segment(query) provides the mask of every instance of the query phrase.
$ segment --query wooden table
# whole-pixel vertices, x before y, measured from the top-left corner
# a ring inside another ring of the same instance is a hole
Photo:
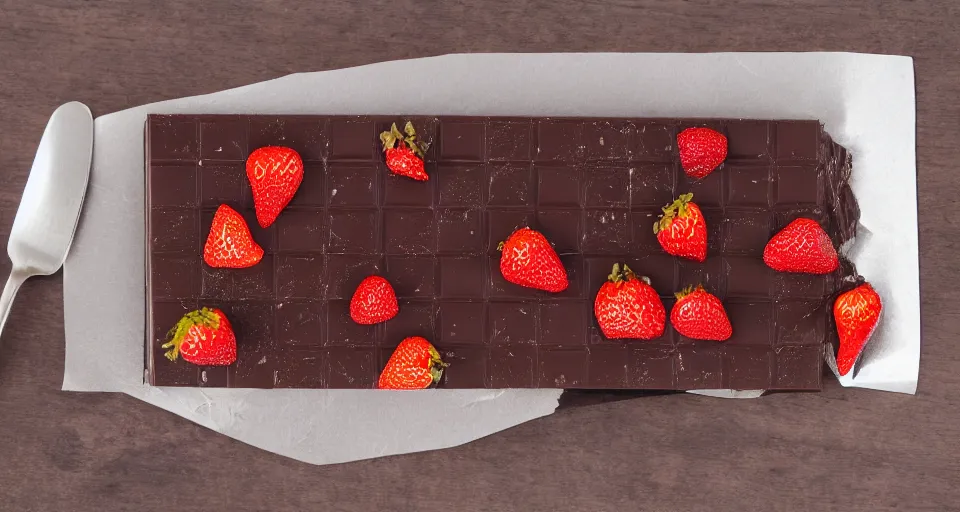
[[[736,402],[690,396],[660,396],[570,409],[455,449],[317,468],[252,448],[124,395],[61,393],[63,345],[61,276],[32,280],[23,288],[3,335],[0,353],[0,510],[405,510],[585,510],[946,510],[960,506],[960,341],[960,260],[957,256],[960,138],[960,3],[950,0],[836,2],[832,0],[704,1],[519,0],[489,7],[477,2],[409,0],[303,2],[265,1],[260,12],[250,12],[241,1],[84,2],[0,0],[0,230],[6,239],[45,121],[56,106],[70,99],[86,102],[97,115],[159,100],[216,91],[302,71],[325,70],[379,61],[456,52],[842,50],[913,55],[917,75],[921,267],[923,278],[923,358],[918,396],[843,389],[831,381],[820,394],[782,394]],[[443,425],[425,421],[424,436]]]

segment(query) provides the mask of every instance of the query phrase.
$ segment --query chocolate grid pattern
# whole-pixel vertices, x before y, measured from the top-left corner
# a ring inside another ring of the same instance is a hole
[[[150,116],[147,123],[148,251],[148,380],[155,385],[241,387],[369,388],[401,338],[420,334],[431,340],[451,365],[439,386],[452,388],[517,387],[677,389],[820,389],[822,347],[830,319],[823,300],[835,289],[837,277],[778,274],[767,269],[759,256],[769,236],[798,216],[813,216],[826,224],[824,184],[818,164],[822,129],[817,121],[790,121],[537,118],[282,116]],[[649,276],[670,311],[675,290],[700,282],[724,300],[735,335],[724,344],[685,339],[668,326],[664,336],[654,341],[604,340],[593,317],[593,298],[615,261]],[[238,362],[228,367],[198,367],[164,359],[159,340],[183,313],[200,306],[221,307],[231,319],[238,336]],[[248,152],[265,145],[285,145],[298,150],[305,162],[305,178],[296,196],[272,227],[261,229],[256,222],[244,165]],[[570,289],[558,295],[512,286],[501,278],[496,244],[524,224],[540,230],[554,243],[570,276]],[[688,190],[701,207],[710,228],[710,257],[702,265],[663,254],[651,229],[661,206]],[[212,269],[202,262],[202,248],[215,209],[223,202],[239,210],[266,253],[262,262],[249,269]],[[676,132],[690,126],[711,126],[729,137],[729,156],[722,166],[701,182],[690,182],[677,163]],[[388,173],[379,150],[378,133],[409,118],[429,147],[425,160],[431,180],[423,184]],[[386,324],[359,327],[348,318],[348,301],[360,279],[376,272],[393,282],[402,312]]]

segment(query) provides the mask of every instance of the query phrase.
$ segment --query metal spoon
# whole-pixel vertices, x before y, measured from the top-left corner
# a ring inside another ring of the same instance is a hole
[[[33,276],[53,274],[62,266],[72,241],[89,179],[93,148],[94,125],[90,110],[83,103],[71,102],[59,107],[52,115],[43,133],[12,228],[8,243],[8,253],[13,264],[11,273],[0,297],[0,332],[5,324],[17,291],[26,279]]]

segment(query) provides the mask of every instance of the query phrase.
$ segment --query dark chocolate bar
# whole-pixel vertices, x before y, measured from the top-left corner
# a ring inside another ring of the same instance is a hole
[[[146,381],[152,385],[251,388],[371,388],[394,348],[405,337],[417,335],[429,338],[449,364],[438,386],[447,388],[696,389],[705,388],[819,390],[825,341],[835,335],[828,306],[843,277],[842,271],[823,276],[776,273],[760,257],[770,236],[801,215],[819,220],[838,245],[852,236],[859,214],[847,183],[850,167],[846,151],[830,139],[817,121],[349,116],[149,115],[146,126],[146,226],[147,298]],[[593,315],[594,296],[616,261],[650,278],[669,312],[675,291],[698,282],[722,299],[733,326],[733,336],[724,343],[688,340],[668,326],[663,336],[653,341],[603,339]],[[198,367],[184,361],[168,362],[159,345],[183,313],[203,306],[221,308],[231,320],[238,338],[238,361],[229,367]],[[256,221],[243,163],[252,150],[267,145],[285,145],[299,152],[305,163],[304,181],[292,202],[271,227],[262,230]],[[555,246],[570,277],[570,288],[556,295],[507,284],[499,273],[497,244],[522,225],[540,230]],[[660,247],[651,228],[662,207],[685,192],[692,192],[709,225],[709,255],[703,264],[668,256]],[[266,254],[260,263],[246,270],[207,267],[200,254],[215,210],[222,202],[240,211]],[[689,180],[680,167],[675,141],[678,131],[691,126],[709,126],[728,136],[729,153],[725,163],[702,181]],[[410,119],[428,148],[425,159],[430,181],[418,182],[391,174],[385,166],[378,133]],[[387,277],[398,292],[401,313],[389,322],[372,326],[356,325],[348,315],[348,302],[358,282],[371,273]]]

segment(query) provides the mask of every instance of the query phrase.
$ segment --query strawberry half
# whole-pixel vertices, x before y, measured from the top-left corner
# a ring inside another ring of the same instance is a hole
[[[403,340],[395,350],[388,361],[378,380],[378,389],[400,389],[405,390],[424,389],[439,382],[443,369],[448,365],[443,362],[438,352],[424,337],[410,337]]]
[[[808,218],[798,218],[789,224],[778,233],[772,237],[765,247],[763,254],[763,260],[770,268],[782,272],[825,274],[835,271],[839,265],[838,255],[828,235],[816,221]]]
[[[370,325],[386,321],[397,315],[399,309],[395,292],[389,281],[382,277],[373,275],[366,278],[360,283],[353,296],[350,305],[350,316],[357,324]]]
[[[712,129],[703,127],[687,128],[678,134],[677,139],[681,164],[686,174],[695,179],[702,179],[708,175],[726,159],[728,145],[726,136]]]
[[[666,316],[664,306],[658,294],[649,283],[649,279],[645,277],[637,277],[627,265],[614,264],[607,281],[603,284],[596,297],[594,310],[597,321],[605,337],[610,339],[631,338],[648,340],[660,337],[664,333]]]
[[[263,249],[253,240],[249,227],[241,215],[228,205],[221,205],[215,213],[203,252],[204,261],[212,267],[227,268],[244,268],[252,266],[260,261],[264,253]]]
[[[543,235],[539,232],[526,227],[516,230],[506,241],[501,243],[499,248],[502,252],[500,267],[501,273],[505,280],[514,284],[555,293],[564,291],[568,286],[567,273],[554,249]]]
[[[721,301],[715,296],[708,292],[699,284],[696,288],[689,287],[676,294],[677,300],[671,312],[671,322],[674,327],[681,335],[693,339],[723,341],[732,336],[732,327]]]
[[[870,284],[866,283],[840,295],[835,302],[833,309],[834,317],[839,337],[839,349],[837,357],[837,367],[840,375],[846,375],[854,366],[878,324],[882,311],[882,303],[880,297]]]
[[[423,157],[426,146],[417,140],[415,130],[412,123],[408,121],[404,128],[404,133],[400,132],[395,123],[391,126],[391,130],[382,132],[380,137],[385,153],[385,161],[389,170],[395,174],[421,181],[429,181],[429,176],[425,170]]]
[[[185,361],[198,365],[209,366],[223,366],[235,363],[237,356],[236,338],[229,321],[221,310],[214,308],[203,308],[185,314],[168,333],[169,341],[161,346],[165,349],[169,349],[164,355],[173,362],[181,355]]]
[[[665,251],[669,254],[702,262],[707,258],[707,227],[701,211],[697,205],[692,202],[693,193],[682,194],[672,203],[662,208],[663,213],[655,224],[653,228],[658,240]]]
[[[300,155],[291,148],[276,146],[267,146],[255,150],[246,160],[246,173],[251,186],[258,223],[264,228],[269,227],[293,198],[303,179],[304,168]]]

